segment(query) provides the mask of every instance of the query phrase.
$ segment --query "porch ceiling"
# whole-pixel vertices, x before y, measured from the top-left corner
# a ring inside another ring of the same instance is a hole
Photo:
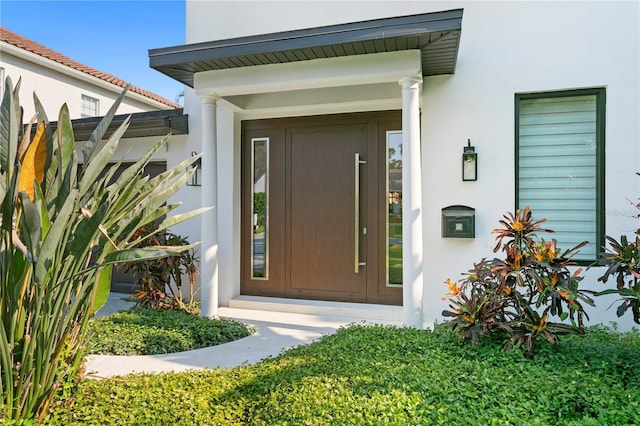
[[[454,74],[461,33],[462,9],[374,20],[268,34],[154,49],[149,50],[149,66],[189,86],[194,87],[194,74],[207,71],[271,64],[277,64],[319,59],[419,49],[421,54],[423,76]]]

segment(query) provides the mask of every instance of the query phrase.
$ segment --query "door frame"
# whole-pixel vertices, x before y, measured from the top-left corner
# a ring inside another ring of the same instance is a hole
[[[356,302],[397,305],[402,305],[402,287],[387,285],[386,255],[387,251],[386,228],[387,203],[386,182],[386,131],[402,129],[401,110],[358,113],[353,113],[287,118],[249,120],[241,122],[241,257],[240,264],[241,294],[278,297],[328,300],[322,297],[307,296],[301,297],[286,291],[290,285],[289,258],[286,254],[289,224],[286,210],[289,202],[287,167],[277,168],[272,166],[279,161],[287,162],[287,129],[309,126],[336,126],[361,123],[367,128],[367,163],[363,168],[366,184],[363,192],[368,194],[361,208],[370,213],[366,215],[366,266],[359,271],[366,275],[366,293],[364,299]],[[247,226],[251,219],[251,191],[248,183],[251,179],[251,156],[246,152],[252,138],[281,138],[285,144],[270,144],[268,190],[270,199],[280,198],[285,201],[279,204],[273,202],[269,207],[269,233],[285,235],[284,240],[269,238],[269,280],[252,278],[250,258],[251,225]]]

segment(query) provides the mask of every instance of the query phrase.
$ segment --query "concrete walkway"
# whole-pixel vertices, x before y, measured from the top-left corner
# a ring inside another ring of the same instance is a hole
[[[235,319],[255,327],[256,331],[253,335],[236,341],[211,347],[177,353],[158,355],[129,356],[89,355],[87,359],[87,376],[95,378],[102,378],[133,373],[156,373],[220,367],[227,368],[256,363],[266,358],[278,356],[284,350],[304,344],[308,344],[321,337],[332,333],[342,326],[363,321],[350,318],[329,318],[318,315],[313,315],[229,308],[220,308],[219,313],[221,317]],[[127,309],[134,304],[125,300],[126,295],[112,292],[108,303],[98,314],[106,315],[119,310]]]

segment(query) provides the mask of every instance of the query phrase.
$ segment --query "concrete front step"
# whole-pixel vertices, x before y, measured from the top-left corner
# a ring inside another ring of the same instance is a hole
[[[401,325],[403,320],[403,312],[402,307],[396,306],[308,300],[276,298],[255,296],[239,296],[229,301],[229,306],[219,308],[219,315],[233,317],[243,316],[251,319],[267,321],[276,314],[289,314],[313,316],[316,320],[323,319],[329,322],[346,322],[362,322]]]

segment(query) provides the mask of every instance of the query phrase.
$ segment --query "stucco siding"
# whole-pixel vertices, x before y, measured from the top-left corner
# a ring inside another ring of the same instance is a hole
[[[424,263],[424,313],[426,321],[442,321],[441,312],[447,305],[442,299],[447,290],[443,282],[446,278],[459,279],[476,261],[492,255],[494,239],[491,233],[504,213],[515,209],[515,94],[522,93],[601,87],[606,89],[606,179],[605,183],[606,233],[613,236],[632,233],[638,226],[630,200],[637,200],[640,193],[640,179],[634,175],[640,170],[640,41],[639,2],[247,2],[211,2],[187,1],[187,43],[199,42],[378,18],[463,8],[462,33],[455,75],[424,77],[421,105],[423,231]],[[297,113],[317,114],[400,108],[402,91],[398,85],[396,95],[360,97],[358,101],[300,105],[295,93],[281,88],[272,96],[291,101],[295,108],[280,108],[273,103],[254,110],[239,108],[223,100],[219,102],[218,136],[220,224],[220,261],[233,262],[239,254],[239,174],[239,124],[242,119],[293,115]],[[462,203],[476,209],[476,239],[442,239],[440,223],[441,208]],[[191,131],[186,149],[201,151],[199,135],[201,100],[190,89],[185,96],[185,112],[189,114]],[[462,183],[460,165],[462,150],[469,138],[478,153],[478,181]],[[599,298],[597,309],[588,308],[592,323],[618,321],[623,329],[632,327],[631,317],[618,319],[605,299]],[[221,278],[221,305],[239,293],[239,273],[226,269],[230,275]],[[583,285],[596,289],[604,287],[595,281],[601,270],[588,270]],[[216,85],[213,74],[210,79],[202,79],[196,89],[204,91]],[[184,202],[192,203],[190,194]]]

